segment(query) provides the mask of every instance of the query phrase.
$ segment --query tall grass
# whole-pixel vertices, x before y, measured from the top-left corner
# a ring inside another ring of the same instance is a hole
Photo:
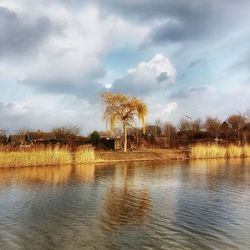
[[[227,156],[231,158],[237,158],[245,156],[242,154],[244,154],[243,150],[244,152],[244,147],[235,145],[229,145],[227,149]]]
[[[71,163],[75,161],[77,163],[93,163],[95,160],[95,156],[94,147],[90,145],[85,145],[78,148],[75,153],[72,153],[70,149],[66,146],[62,147],[56,146],[55,147],[49,146],[40,146],[24,148],[13,148],[8,146],[0,147],[0,168],[7,167],[25,167],[42,166],[63,165]]]
[[[80,147],[79,147],[75,155],[75,161],[77,164],[86,163],[93,163],[95,160],[95,154],[94,147],[91,145],[85,145]]]
[[[191,147],[191,158],[198,159],[202,159],[221,158],[227,158],[246,157],[250,157],[250,145],[243,146],[231,145],[227,147],[221,145],[215,144],[211,144],[207,145],[203,144],[198,144]]]
[[[67,147],[52,147],[50,146],[44,147],[38,146],[40,147],[24,148],[15,149],[7,147],[0,149],[0,167],[20,167],[27,166],[29,167],[38,166],[61,165],[66,164],[71,162],[71,154]]]
[[[243,152],[244,157],[250,157],[250,145],[246,145],[245,147],[244,145]]]

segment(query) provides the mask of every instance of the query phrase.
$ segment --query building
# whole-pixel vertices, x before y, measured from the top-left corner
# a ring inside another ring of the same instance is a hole
[[[56,142],[56,138],[53,132],[43,132],[38,130],[37,132],[27,132],[25,136],[25,141],[31,144],[40,144],[38,143],[49,144],[54,143]]]
[[[26,137],[26,135],[24,134],[22,135],[10,135],[8,139],[8,143],[12,145],[10,146],[19,146],[27,144]]]

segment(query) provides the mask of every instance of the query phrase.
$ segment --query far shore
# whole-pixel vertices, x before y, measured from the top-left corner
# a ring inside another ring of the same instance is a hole
[[[163,161],[174,160],[188,160],[189,150],[179,149],[144,149],[142,150],[129,151],[125,153],[118,151],[96,151],[95,156],[96,154],[96,163],[128,162],[139,161],[160,161],[165,160]]]
[[[250,145],[239,146],[235,145],[230,145],[226,146],[215,144],[198,144],[194,145],[187,146],[180,149],[161,149],[157,148],[151,149],[144,149],[124,152],[120,151],[101,151],[95,150],[93,146],[89,145],[82,146],[78,148],[73,152],[67,147],[54,147],[56,148],[49,147],[41,148],[37,147],[28,149],[6,150],[0,151],[0,168],[26,167],[47,166],[58,166],[74,164],[101,164],[121,162],[156,161],[170,161],[177,160],[181,161],[191,159],[210,159],[243,158],[250,157]]]

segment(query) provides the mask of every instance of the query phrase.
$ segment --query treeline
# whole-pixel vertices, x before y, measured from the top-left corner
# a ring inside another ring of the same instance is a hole
[[[161,120],[157,120],[154,124],[149,124],[146,126],[145,133],[143,133],[142,129],[136,128],[129,128],[127,132],[128,136],[128,148],[133,149],[143,147],[155,147],[166,148],[179,147],[185,145],[201,142],[207,143],[210,142],[215,142],[226,145],[231,144],[244,145],[250,143],[250,117],[242,114],[234,114],[229,116],[226,120],[221,120],[216,117],[208,116],[205,120],[197,119],[192,119],[188,117],[182,118],[177,125],[175,125],[169,122],[162,122]],[[123,137],[122,130],[117,128],[112,135],[109,131],[103,132],[94,131],[89,137],[90,143],[96,146],[101,145],[100,143],[103,138],[112,136],[120,139],[123,144]]]
[[[128,129],[128,148],[133,149],[143,147],[155,147],[166,148],[177,147],[198,142],[218,142],[225,145],[230,144],[244,145],[245,144],[250,143],[250,120],[247,115],[239,114],[233,114],[223,121],[215,117],[208,116],[203,122],[200,118],[194,120],[188,117],[181,119],[177,125],[167,122],[157,121],[153,124],[146,125],[145,133],[143,133],[142,129],[132,127]],[[24,145],[37,143],[50,144],[56,144],[56,143],[79,146],[77,145],[91,144],[98,149],[121,149],[123,146],[123,134],[122,130],[118,128],[112,133],[109,131],[94,131],[86,136],[81,136],[81,130],[78,126],[74,126],[59,126],[54,128],[47,132],[38,131],[34,132],[24,129],[18,131],[13,135],[8,136],[2,131],[0,134],[0,144]]]
[[[212,142],[215,141],[226,144],[232,143],[244,145],[242,144],[250,143],[250,120],[248,116],[241,114],[233,114],[223,121],[215,117],[208,116],[203,122],[201,119],[197,119],[193,120],[189,117],[181,119],[176,126],[168,122],[162,123],[161,121],[157,121],[155,125],[160,128],[160,133],[156,136],[165,136],[167,139],[170,146],[174,146],[180,144],[187,144],[197,142],[208,141]]]

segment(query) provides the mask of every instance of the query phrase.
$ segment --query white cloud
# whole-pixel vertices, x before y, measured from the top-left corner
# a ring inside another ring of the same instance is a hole
[[[117,92],[121,92],[143,96],[152,94],[165,89],[171,84],[175,82],[176,70],[174,66],[167,57],[161,54],[156,54],[153,59],[148,62],[144,62],[139,63],[137,67],[129,69],[127,75],[122,78],[118,79],[113,83],[112,90]]]
[[[193,118],[206,116],[208,114],[224,117],[233,112],[243,111],[249,108],[249,81],[241,85],[247,76],[241,70],[239,74],[230,74],[222,71],[226,64],[233,61],[248,48],[249,29],[246,25],[246,18],[224,18],[225,28],[221,34],[224,42],[220,41],[221,37],[212,41],[206,34],[210,29],[192,29],[191,33],[185,27],[190,24],[190,27],[215,27],[209,18],[214,9],[194,4],[187,6],[183,3],[164,3],[160,0],[153,11],[150,1],[143,1],[138,4],[133,1],[102,1],[35,0],[0,0],[0,6],[7,8],[1,12],[4,16],[0,21],[2,29],[2,54],[0,58],[0,87],[3,94],[0,104],[0,126],[11,130],[26,127],[48,129],[59,124],[72,123],[82,126],[84,132],[102,128],[101,109],[100,104],[95,103],[94,97],[98,97],[98,92],[105,87],[112,91],[121,92],[142,97],[148,104],[150,111],[149,122],[159,118],[175,122],[186,113]],[[163,29],[162,39],[172,44],[159,45],[156,38],[151,47],[140,47],[144,40],[149,37],[158,22],[165,22],[167,18],[185,21],[184,29]],[[231,1],[228,6],[223,0],[215,14],[221,20],[220,10],[225,8],[227,17],[234,16],[236,7],[241,17],[246,17],[248,9]],[[146,58],[157,50],[161,52],[149,60],[143,61],[129,69],[122,78],[116,79],[120,72],[126,72],[127,64],[139,58]],[[125,57],[121,56],[114,68],[104,55],[117,53],[129,51]],[[197,59],[208,63],[198,65],[192,70],[185,66]],[[176,62],[179,76],[184,77],[176,77],[176,69],[171,60]],[[241,27],[236,29],[231,24],[237,24],[239,20]],[[240,37],[231,42],[231,34]],[[240,61],[238,66],[244,66],[246,61]],[[205,40],[195,39],[204,36]],[[14,45],[8,41],[17,41]],[[165,6],[174,7],[166,10]],[[196,21],[197,25],[191,25]],[[170,55],[171,61],[166,55]],[[198,23],[202,19],[202,24]]]
[[[14,102],[6,103],[0,102],[0,115],[1,119],[0,128],[12,133],[21,128],[25,128],[35,130],[39,129],[48,130],[56,126],[59,126],[71,124],[79,126],[84,134],[91,132],[93,130],[98,130],[105,127],[102,122],[102,110],[100,104],[89,104],[87,101],[77,98],[65,96],[56,97],[46,95],[46,103],[43,96],[32,98],[26,102]]]
[[[157,105],[157,110],[158,110],[155,115],[156,120],[157,119],[161,119],[164,120],[168,119],[171,114],[176,111],[178,106],[176,102],[169,102],[171,103],[167,103],[165,106],[161,105]]]
[[[42,17],[49,21],[52,31],[46,37],[33,52],[28,54],[21,48],[18,52],[22,57],[13,59],[7,55],[5,60],[0,60],[0,71],[6,72],[10,75],[15,76],[17,80],[31,87],[39,92],[71,94],[85,98],[90,99],[99,92],[102,85],[97,83],[106,75],[106,68],[103,62],[103,56],[111,50],[128,46],[138,47],[141,42],[149,31],[147,27],[138,27],[131,24],[118,17],[111,14],[104,17],[100,15],[99,10],[94,6],[87,5],[75,11],[62,5],[57,1],[44,3],[44,1],[36,1],[36,5],[28,0],[23,1],[3,1],[0,5],[7,7],[13,13],[19,17],[21,23],[25,27],[25,22],[31,23],[35,20]],[[20,39],[26,39],[23,34]],[[31,43],[28,39],[27,45]]]

